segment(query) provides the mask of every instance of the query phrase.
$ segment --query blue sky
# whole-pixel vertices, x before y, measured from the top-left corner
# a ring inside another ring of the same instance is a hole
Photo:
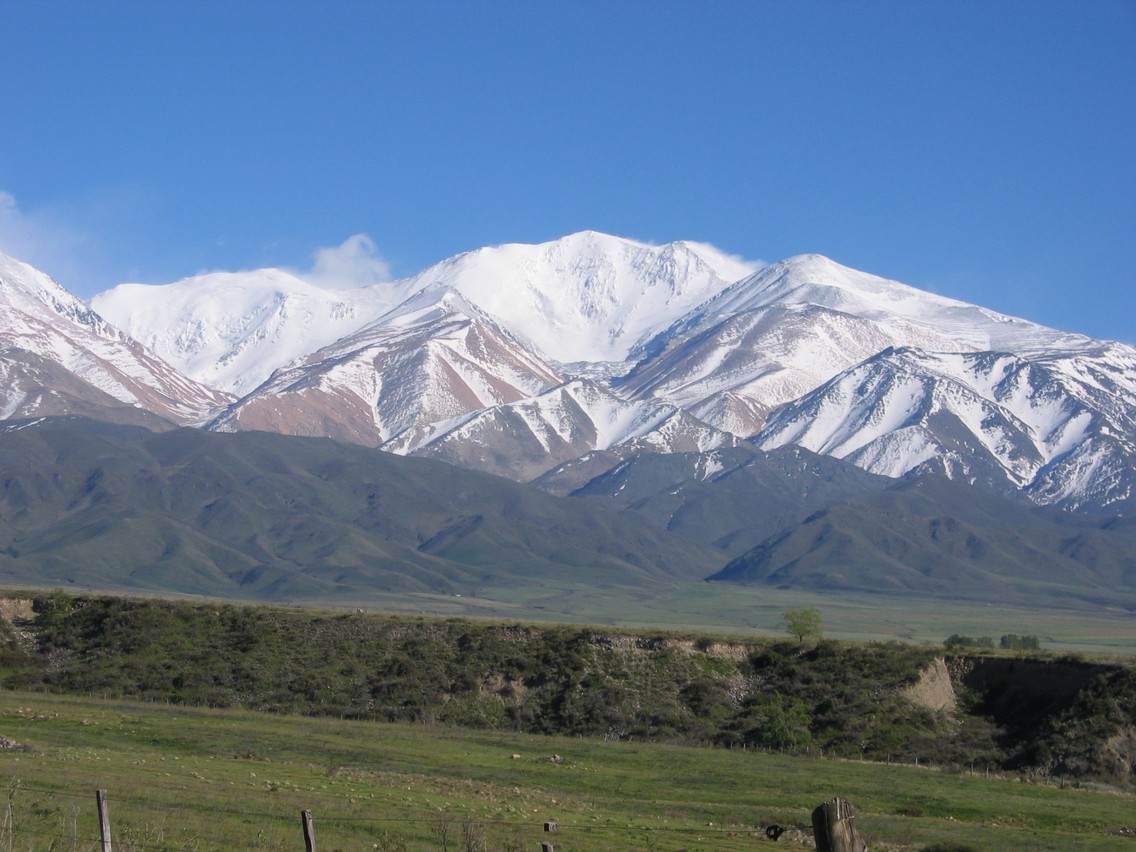
[[[0,249],[36,264],[84,298],[121,281],[167,282],[204,270],[311,266],[315,255],[362,233],[371,238],[349,243],[370,274],[408,275],[457,252],[504,242],[539,242],[587,228],[648,241],[701,240],[751,260],[817,251],[850,266],[1062,328],[1136,342],[1136,1],[990,2],[544,2],[154,2],[3,0],[0,14]]]

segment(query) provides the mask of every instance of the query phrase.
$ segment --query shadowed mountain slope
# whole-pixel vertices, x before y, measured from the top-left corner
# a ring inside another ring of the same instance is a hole
[[[851,464],[794,447],[764,453],[747,443],[703,453],[664,454],[644,453],[625,458],[610,454],[595,454],[564,465],[534,483],[552,493],[564,493],[611,507],[625,515],[636,517],[688,539],[722,549],[730,556],[738,556],[766,539],[802,522],[807,516],[834,503],[886,488],[894,481],[867,473]]]
[[[1016,600],[1057,601],[1070,598],[1136,610],[1136,525],[1130,520],[1077,515],[1030,507],[1022,501],[1004,498],[929,474],[906,480],[884,491],[840,501],[759,544],[708,579],[784,587],[875,592],[900,595],[916,593],[993,602]]]
[[[589,504],[538,494],[522,485],[427,460],[409,459],[331,441],[252,432],[225,436],[187,428],[158,434],[71,417],[35,423],[12,423],[0,436],[0,577],[8,582],[138,589],[270,600],[309,600],[386,592],[468,593],[481,584],[521,582],[537,586],[550,575],[596,586],[649,588],[704,576],[722,563],[715,552]]]

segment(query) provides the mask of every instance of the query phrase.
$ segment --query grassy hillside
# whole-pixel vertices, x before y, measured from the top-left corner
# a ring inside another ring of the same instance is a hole
[[[795,449],[765,454],[746,447],[713,454],[653,455],[568,468],[541,484],[562,492],[584,467],[586,484],[560,499],[509,481],[422,459],[407,459],[327,440],[256,433],[224,435],[184,429],[160,433],[70,417],[0,429],[0,582],[10,586],[133,591],[287,603],[365,606],[418,612],[511,615],[550,620],[693,624],[746,630],[765,626],[749,616],[783,593],[832,593],[882,596],[876,612],[915,601],[979,601],[1020,607],[1077,608],[1095,621],[1102,613],[1136,610],[1136,522],[1047,513],[932,476],[898,484]],[[730,588],[708,593],[703,580],[712,575]],[[1081,644],[1056,635],[1068,648]]]
[[[870,474],[844,461],[793,447],[767,453],[747,443],[706,453],[665,454],[649,453],[623,458],[613,454],[593,453],[586,460],[567,463],[534,483],[552,493],[565,494],[602,505],[666,529],[682,537],[719,548],[727,558],[741,555],[766,539],[800,523],[811,514],[841,500],[878,491],[894,484],[893,480]]]
[[[1130,521],[1102,519],[1049,512],[1004,499],[937,477],[919,477],[855,499],[840,501],[739,557],[713,576],[712,580],[830,590],[874,590],[891,594],[928,593],[985,601],[1062,601],[1070,598],[1105,605],[1136,607],[1136,527]]]
[[[722,563],[715,551],[581,502],[556,499],[508,481],[424,460],[404,458],[334,442],[261,433],[219,435],[186,428],[158,434],[71,418],[0,435],[0,578],[11,584],[145,590],[258,600],[295,601],[342,600],[396,594],[467,594],[487,583],[540,587],[547,578],[566,578],[618,593],[670,588],[680,580],[700,579]]]
[[[1050,606],[1075,603],[1136,609],[1136,522],[1129,518],[1054,511],[1036,506],[1022,497],[928,474],[898,480],[870,475],[846,462],[789,446],[766,454],[746,445],[702,454],[643,455],[625,459],[595,454],[584,464],[569,464],[545,476],[536,484],[645,520],[689,540],[718,547],[731,562],[709,579],[753,587],[917,597]]]

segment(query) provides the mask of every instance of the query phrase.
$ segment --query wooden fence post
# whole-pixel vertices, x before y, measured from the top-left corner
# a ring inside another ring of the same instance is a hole
[[[854,809],[848,800],[838,796],[819,806],[812,812],[812,819],[815,844],[818,852],[867,852],[866,844],[856,830]]]
[[[311,811],[307,810],[302,810],[301,815],[302,819],[306,852],[315,852],[316,848],[312,815]]]
[[[102,852],[111,852],[112,848],[112,843],[106,790],[96,790],[96,797],[100,831],[101,846]]]

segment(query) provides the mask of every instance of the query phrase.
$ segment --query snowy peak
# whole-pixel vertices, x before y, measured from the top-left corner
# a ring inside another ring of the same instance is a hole
[[[1098,359],[1078,350],[1028,357],[1003,353],[930,353],[911,348],[888,349],[847,370],[774,413],[754,443],[765,450],[791,445],[848,460],[871,472],[896,478],[917,470],[930,470],[1004,491],[1021,489],[1041,503],[1053,503],[1069,508],[1105,508],[1130,499],[1136,480],[1131,464],[1136,407],[1136,352],[1112,351],[1113,369],[1102,371]],[[1094,480],[1091,500],[1082,489],[1062,489],[1055,483]],[[1110,471],[1107,486],[1086,467]]]
[[[847,460],[867,471],[894,477],[927,470],[1065,508],[1136,509],[1136,349],[1058,331],[843,266],[820,255],[799,255],[759,269],[703,243],[677,242],[659,246],[586,231],[537,245],[505,244],[460,254],[404,280],[336,291],[282,270],[206,274],[163,286],[123,285],[94,299],[95,313],[31,268],[5,258],[1,264],[0,375],[6,376],[5,417],[63,406],[44,387],[74,404],[136,406],[176,422],[204,422],[218,430],[255,429],[326,436],[406,454],[429,455],[525,480],[581,456],[704,450],[752,439],[763,448],[797,447]],[[233,403],[197,381],[242,394]]]
[[[347,290],[331,290],[279,269],[199,275],[166,285],[125,284],[94,297],[92,304],[98,311],[188,375],[220,389],[240,394],[251,392],[275,370],[331,344],[397,309],[423,291],[445,290],[458,294],[548,359],[558,362],[625,362],[635,346],[754,267],[705,244],[685,242],[654,246],[588,231],[539,245],[510,244],[485,248],[455,256],[406,279]],[[611,374],[620,368],[599,368],[598,372]],[[406,316],[409,308],[391,316]]]
[[[46,316],[56,317],[65,324],[84,326],[94,333],[107,337],[118,337],[118,332],[98,315],[51,278],[27,264],[0,253],[0,304],[7,313],[19,312],[26,317],[42,318]],[[9,317],[9,328],[14,325]]]
[[[533,396],[563,381],[563,377],[460,295],[442,286],[420,292],[382,318],[280,370],[210,425],[217,430],[262,429],[300,435],[326,435],[374,447],[406,432],[429,433],[486,408]]]
[[[1078,335],[1071,335],[848,268],[820,255],[803,255],[775,263],[735,283],[697,307],[650,341],[643,351],[648,354],[620,383],[626,393],[649,394],[678,404],[717,427],[745,436],[757,434],[771,410],[797,399],[841,372],[887,348],[914,347],[931,352],[1009,351],[1038,355],[1051,351],[1091,350],[1100,343]]]
[[[880,322],[911,334],[931,334],[953,341],[952,350],[1003,350],[1012,351],[1060,346],[1064,348],[1090,345],[1094,342],[1081,335],[1069,334],[843,266],[821,255],[810,254],[793,257],[771,265],[736,283],[701,307],[682,322],[686,328],[704,327],[721,318],[775,305],[809,305]]]
[[[407,294],[395,284],[345,290],[332,290],[314,285],[282,269],[264,269],[247,272],[220,272],[191,277],[168,285],[124,284],[94,297],[92,304],[99,312],[188,375],[220,389],[238,394],[247,393],[264,381],[276,369],[340,339],[400,302]]]
[[[0,371],[6,379],[0,400],[0,412],[5,418],[79,412],[95,416],[101,412],[110,419],[154,423],[153,415],[172,423],[198,423],[228,401],[225,395],[190,380],[108,322],[44,274],[21,262],[0,254]]]
[[[442,283],[459,292],[520,337],[536,345],[547,356],[558,363],[626,361],[636,346],[696,305],[725,288],[735,277],[749,273],[753,267],[703,244],[678,242],[659,247],[588,231],[539,245],[507,244],[458,255],[410,279],[423,286]]]

